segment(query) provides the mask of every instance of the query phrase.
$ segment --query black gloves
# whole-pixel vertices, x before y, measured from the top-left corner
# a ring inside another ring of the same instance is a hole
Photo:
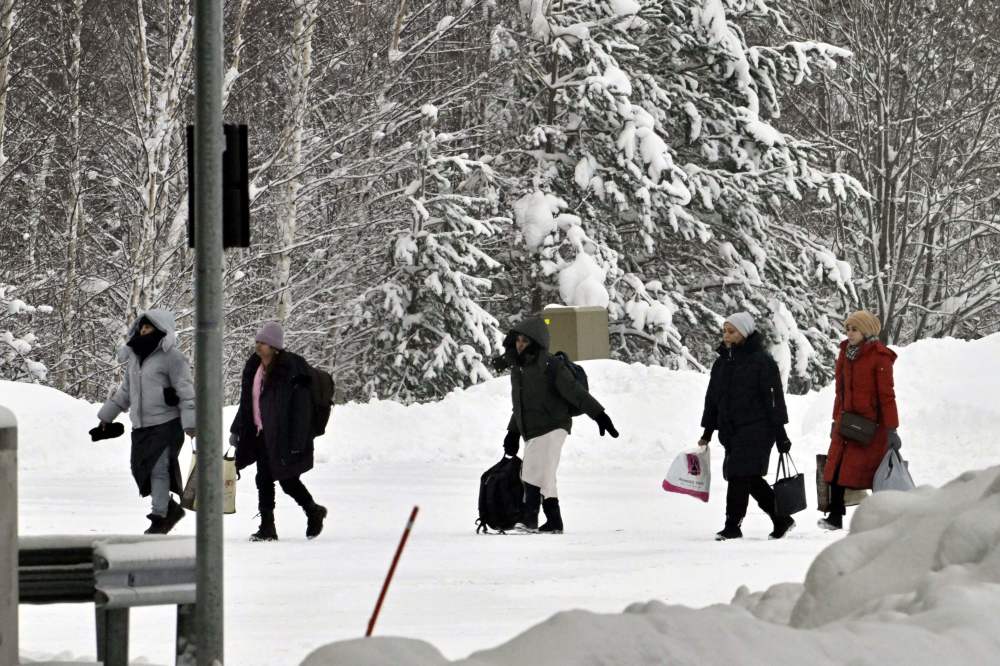
[[[174,387],[165,387],[163,390],[164,400],[167,406],[177,406],[179,403],[179,398]]]
[[[888,444],[890,448],[899,451],[901,447],[901,440],[895,428],[888,431]]]
[[[508,368],[510,364],[505,353],[501,355],[496,357],[491,360],[491,364],[493,368],[497,373],[502,372]]]
[[[783,437],[777,440],[777,449],[780,454],[785,454],[789,453],[792,443],[787,437]]]
[[[97,441],[105,439],[115,438],[121,436],[124,432],[124,428],[123,424],[117,422],[107,423],[102,422],[100,425],[94,428],[89,431],[92,441]]]
[[[505,454],[509,456],[516,456],[519,450],[520,433],[509,430],[505,436],[503,446]]]
[[[613,438],[617,438],[619,434],[606,412],[602,412],[594,419],[598,426],[600,436],[604,436],[606,430]]]

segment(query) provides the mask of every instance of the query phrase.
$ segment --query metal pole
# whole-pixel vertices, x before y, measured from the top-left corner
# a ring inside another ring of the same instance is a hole
[[[224,663],[223,622],[223,553],[222,382],[222,158],[224,148],[222,108],[223,56],[223,2],[219,0],[195,0],[195,163],[196,345],[195,349],[197,424],[199,446],[198,473],[196,625],[197,626],[197,666],[220,666]]]
[[[7,408],[0,406],[0,664],[19,664],[18,623],[18,554],[17,425],[15,417]]]
[[[113,609],[97,608],[96,613],[97,645],[97,659],[104,666],[128,666],[129,638],[129,608]]]

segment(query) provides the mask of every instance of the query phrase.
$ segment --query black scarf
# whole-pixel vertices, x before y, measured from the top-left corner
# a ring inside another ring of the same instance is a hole
[[[152,332],[146,335],[135,334],[127,344],[134,352],[139,357],[140,367],[148,356],[155,351],[166,334],[155,328]]]
[[[521,354],[516,354],[516,349],[515,347],[516,363],[521,366],[526,366],[532,364],[537,360],[539,352],[539,346],[533,339]]]

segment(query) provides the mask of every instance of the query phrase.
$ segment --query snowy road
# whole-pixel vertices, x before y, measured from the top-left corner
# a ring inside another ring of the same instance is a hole
[[[804,512],[801,526],[784,542],[767,541],[770,521],[751,508],[744,542],[715,543],[711,535],[722,524],[722,496],[707,504],[661,491],[662,470],[616,470],[606,477],[592,468],[565,467],[560,480],[568,534],[560,536],[476,536],[474,523],[478,466],[375,464],[350,469],[324,464],[305,477],[316,497],[332,509],[324,534],[314,542],[304,540],[304,517],[291,500],[279,493],[277,521],[281,543],[252,545],[245,538],[254,529],[255,497],[252,477],[245,475],[238,488],[238,514],[226,517],[226,662],[243,666],[298,664],[311,650],[330,641],[363,635],[384,575],[412,504],[420,504],[421,511],[379,620],[375,633],[420,638],[434,643],[451,659],[506,640],[557,612],[570,607],[617,613],[633,601],[653,599],[694,606],[729,601],[741,583],[759,591],[776,582],[802,579],[811,560],[833,538],[814,527],[815,511]],[[124,468],[119,476],[100,480],[24,475],[21,482],[21,529],[24,534],[136,532],[145,527],[145,503],[140,501]],[[22,607],[22,649],[25,654],[66,652],[76,656],[93,655],[93,613],[83,605]],[[156,664],[170,663],[173,617],[167,609],[137,609],[132,616],[132,657]],[[195,516],[189,513],[176,531],[194,534]]]

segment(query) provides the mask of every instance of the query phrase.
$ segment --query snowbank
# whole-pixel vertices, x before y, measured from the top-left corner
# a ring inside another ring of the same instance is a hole
[[[997,461],[991,438],[982,435],[994,431],[1000,415],[1000,334],[976,341],[925,340],[901,349],[895,369],[904,457],[909,458],[916,483],[943,483],[970,468],[970,460]],[[327,434],[317,440],[317,460],[319,464],[438,462],[446,463],[481,462],[499,454],[510,412],[509,380],[503,376],[466,390],[457,390],[438,402],[407,406],[386,400],[336,406]],[[656,464],[665,470],[674,454],[697,441],[707,375],[605,360],[584,362],[592,389],[623,435],[618,439],[599,438],[596,426],[585,417],[577,419],[563,457],[568,465],[627,467]],[[128,436],[92,444],[86,432],[96,424],[97,406],[42,386],[0,381],[0,403],[15,412],[22,434],[19,455],[22,471],[50,467],[72,471],[77,464],[96,470],[117,469],[128,456]],[[803,396],[787,396],[791,423],[787,426],[797,464],[804,470],[813,467],[812,455],[826,452],[833,399],[832,386]],[[231,422],[233,407],[225,409],[224,424]]]

